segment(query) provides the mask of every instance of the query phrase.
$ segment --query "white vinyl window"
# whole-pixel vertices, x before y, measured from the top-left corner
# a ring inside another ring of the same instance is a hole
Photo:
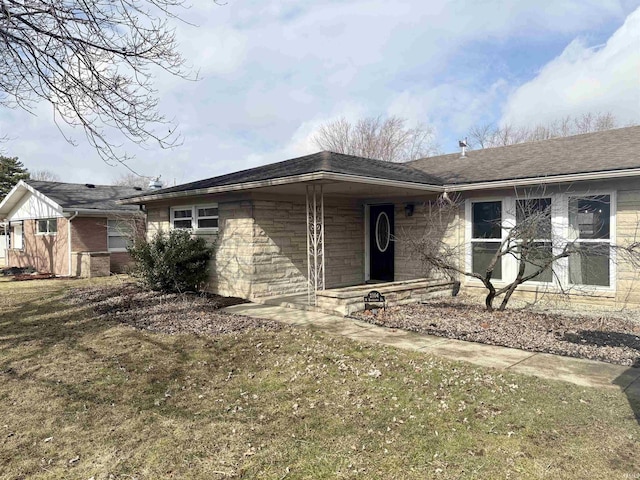
[[[569,259],[569,280],[571,284],[580,285],[607,287],[611,286],[611,195],[606,195],[592,196],[571,196],[568,201],[569,217],[569,240],[574,241],[575,248]]]
[[[115,220],[108,220],[107,231],[107,244],[109,252],[122,252],[127,251],[128,246],[132,245],[134,229],[131,221]]]
[[[524,236],[530,239],[532,233],[535,235],[533,245],[531,245],[525,259],[525,266],[524,275],[526,276],[542,267],[550,263],[553,256],[552,235],[552,198],[528,198],[526,199],[518,199],[515,204],[516,210],[516,226],[525,229]],[[551,265],[531,280],[532,281],[543,282],[548,283],[553,281],[553,265]],[[529,232],[532,228],[536,232]]]
[[[471,231],[471,267],[473,272],[484,275],[488,266],[500,247],[502,242],[502,201],[496,201],[474,202],[471,205],[471,214],[472,218]],[[499,260],[493,271],[492,278],[496,280],[502,279],[502,262]]]
[[[171,226],[175,229],[183,229],[207,232],[217,232],[219,219],[218,204],[211,204],[209,205],[201,205],[178,207],[171,208]]]
[[[37,234],[42,235],[53,235],[57,234],[57,218],[50,218],[48,219],[42,219],[36,220],[37,228]]]

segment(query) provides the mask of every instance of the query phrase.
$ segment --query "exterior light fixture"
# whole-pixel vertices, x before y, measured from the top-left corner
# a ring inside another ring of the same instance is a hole
[[[412,203],[407,203],[404,208],[406,217],[410,217],[413,216],[415,205]]]

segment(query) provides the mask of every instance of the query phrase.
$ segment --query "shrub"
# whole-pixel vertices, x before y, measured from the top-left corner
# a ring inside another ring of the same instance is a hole
[[[150,241],[142,240],[127,249],[134,260],[133,275],[141,279],[144,284],[151,289],[166,292],[178,292],[197,291],[201,289],[208,278],[209,262],[212,255],[212,249],[202,237],[191,237],[190,232],[182,230],[173,230],[168,233],[158,232]]]

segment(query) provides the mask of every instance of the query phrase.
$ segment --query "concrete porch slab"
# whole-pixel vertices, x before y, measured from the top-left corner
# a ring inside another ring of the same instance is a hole
[[[527,374],[531,374],[541,377],[554,380],[563,380],[580,385],[592,387],[605,387],[625,389],[633,382],[640,377],[640,369],[628,367],[601,362],[543,353],[538,353],[510,368],[510,371]]]

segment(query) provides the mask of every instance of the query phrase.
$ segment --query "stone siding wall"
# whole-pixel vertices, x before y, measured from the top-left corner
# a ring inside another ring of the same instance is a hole
[[[307,286],[307,275],[306,256],[307,252],[306,223],[306,205],[303,199],[294,199],[286,201],[254,200],[253,205],[254,220],[253,229],[253,256],[252,295],[257,298],[268,296],[292,294],[306,292]]]
[[[403,281],[424,278],[436,278],[441,276],[424,264],[421,257],[422,239],[430,238],[435,242],[443,242],[449,245],[457,245],[464,241],[464,236],[460,237],[460,226],[461,219],[459,215],[464,213],[462,209],[460,212],[448,211],[444,214],[429,202],[434,200],[433,196],[412,202],[414,206],[413,215],[407,216],[405,212],[405,202],[395,202],[395,281]]]
[[[302,293],[307,291],[307,267],[306,206],[304,197],[287,197],[277,200],[258,198],[218,203],[219,213],[219,230],[217,235],[208,237],[215,245],[208,290],[222,295],[255,298]],[[328,288],[362,283],[364,268],[364,230],[363,207],[344,201],[327,201],[325,208],[325,228],[326,282]],[[160,229],[169,230],[169,206],[165,204],[147,207],[147,237]]]
[[[325,248],[326,288],[333,288],[359,284],[363,283],[364,279],[365,259],[364,206],[345,201],[338,204],[329,203],[325,208]]]

